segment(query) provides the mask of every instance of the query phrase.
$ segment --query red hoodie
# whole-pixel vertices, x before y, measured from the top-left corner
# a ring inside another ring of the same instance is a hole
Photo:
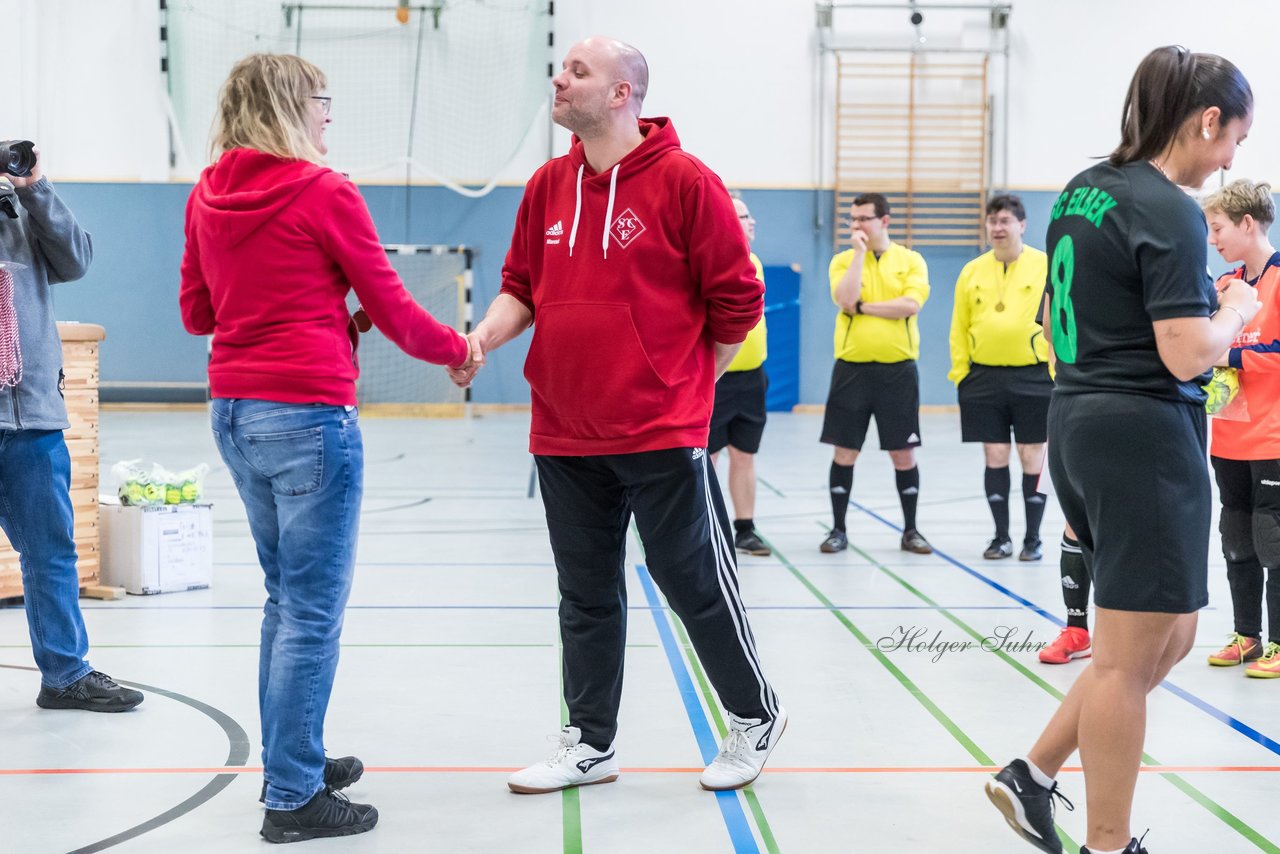
[[[214,334],[209,370],[210,392],[214,398],[252,398],[294,403],[356,404],[356,332],[346,306],[347,293],[353,288],[368,316],[387,337],[410,356],[437,364],[460,366],[469,354],[464,337],[440,323],[414,301],[387,260],[365,202],[353,184],[338,172],[306,161],[281,158],[250,149],[233,149],[204,171],[188,200],[181,277],[180,304],[185,329],[196,335]]]
[[[545,163],[528,182],[504,267],[502,289],[533,311],[534,333],[525,367],[532,394],[531,453],[546,455],[603,455],[706,445],[714,395],[714,342],[740,343],[757,323],[763,311],[763,287],[750,260],[748,246],[730,197],[719,178],[698,160],[683,151],[669,118],[640,119],[644,141],[610,170],[597,174],[586,161],[581,142],[575,138],[568,154]]]

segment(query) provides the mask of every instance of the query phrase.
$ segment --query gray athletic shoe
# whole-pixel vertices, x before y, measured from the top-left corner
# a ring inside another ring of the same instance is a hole
[[[824,540],[820,545],[820,551],[824,553],[836,553],[848,549],[848,541],[846,531],[833,528]]]

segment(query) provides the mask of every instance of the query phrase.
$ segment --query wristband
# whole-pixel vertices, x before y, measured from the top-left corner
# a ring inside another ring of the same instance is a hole
[[[1247,326],[1247,322],[1240,311],[1231,305],[1221,305],[1219,310],[1224,309],[1230,310],[1237,314],[1238,318],[1241,320],[1242,330]]]
[[[854,314],[862,314],[863,301],[859,299],[855,303]]]

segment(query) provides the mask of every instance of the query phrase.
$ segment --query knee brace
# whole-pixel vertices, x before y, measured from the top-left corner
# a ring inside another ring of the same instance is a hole
[[[1280,515],[1270,511],[1254,512],[1252,517],[1253,537],[1253,543],[1259,562],[1264,566],[1270,569],[1280,568]],[[1224,536],[1224,551],[1225,549],[1225,534]]]
[[[1250,512],[1224,507],[1221,512],[1219,528],[1224,556],[1228,562],[1245,562],[1256,558],[1254,542],[1254,516]],[[1280,529],[1275,532],[1280,536]]]

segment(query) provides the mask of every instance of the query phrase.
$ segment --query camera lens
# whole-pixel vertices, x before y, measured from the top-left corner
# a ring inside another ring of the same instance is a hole
[[[34,152],[34,143],[26,140],[8,140],[0,142],[0,168],[6,173],[15,177],[28,177],[36,164],[36,156]]]

